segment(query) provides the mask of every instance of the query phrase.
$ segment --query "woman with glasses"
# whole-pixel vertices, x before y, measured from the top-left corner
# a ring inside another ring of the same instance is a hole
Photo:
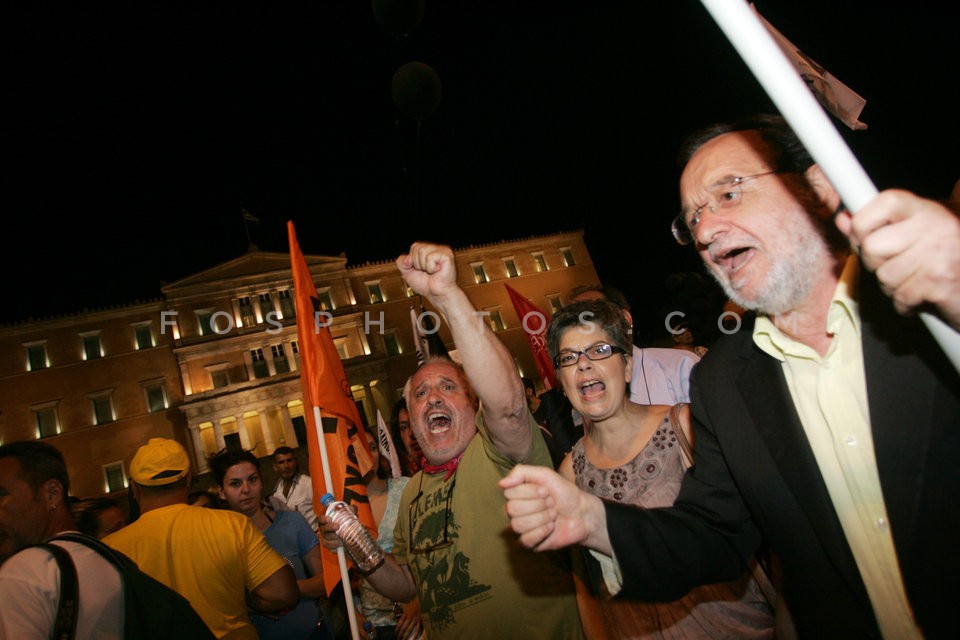
[[[328,640],[332,638],[323,619],[319,598],[326,598],[318,538],[302,513],[295,511],[275,511],[264,499],[264,491],[258,459],[248,450],[223,450],[210,458],[209,463],[218,484],[220,498],[225,501],[229,509],[247,515],[263,533],[269,543],[294,569],[301,598],[296,608],[279,616],[254,614],[250,616],[261,639],[314,640]]]
[[[592,426],[561,463],[559,472],[586,491],[612,502],[644,507],[671,506],[678,493],[685,470],[691,463],[683,445],[692,442],[688,405],[641,405],[629,400],[629,386],[633,365],[630,327],[618,306],[603,300],[585,300],[572,303],[555,313],[547,330],[547,345],[557,371],[557,381],[573,406]],[[675,602],[660,603],[609,599],[601,579],[588,575],[589,562],[578,562],[578,603],[585,628],[590,638],[773,638],[773,612],[753,574],[747,573],[737,582],[702,586]]]

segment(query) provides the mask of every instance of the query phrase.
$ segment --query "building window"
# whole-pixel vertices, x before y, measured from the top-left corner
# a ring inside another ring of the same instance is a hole
[[[260,318],[259,322],[263,322],[263,318],[267,317],[267,314],[275,311],[270,293],[267,292],[258,294],[258,301],[260,313]]]
[[[385,349],[388,356],[402,355],[402,349],[395,330],[390,330],[385,333],[383,337]]]
[[[222,388],[226,387],[230,384],[229,379],[228,369],[224,368],[224,369],[215,370],[210,372],[213,388]]]
[[[504,258],[503,261],[505,270],[508,278],[514,278],[520,275],[517,269],[515,261],[513,258]]]
[[[339,356],[341,360],[345,360],[349,358],[348,357],[346,346],[347,341],[346,338],[335,338],[334,341],[335,347]]]
[[[562,306],[561,296],[558,294],[547,294],[546,298],[548,302],[552,313],[556,313]]]
[[[289,289],[277,291],[279,301],[281,314],[283,319],[290,319],[295,318],[295,304]]]
[[[48,368],[49,364],[46,347],[46,341],[27,344],[25,345],[28,365],[28,370],[33,371]]]
[[[136,349],[141,350],[151,348],[155,346],[155,341],[153,336],[151,323],[148,321],[132,325],[135,337]]]
[[[275,369],[278,374],[283,373],[288,373],[291,369],[284,348],[282,344],[278,344],[276,345],[271,345],[272,358],[273,358]]]
[[[475,263],[471,265],[474,276],[474,280],[476,284],[480,284],[489,282],[489,278],[482,263]]]
[[[264,357],[263,350],[258,348],[251,350],[251,354],[254,376],[256,378],[268,377],[269,373],[268,367]]]
[[[52,402],[32,407],[36,417],[38,438],[44,438],[54,436],[60,433],[60,427],[57,409],[57,402]]]
[[[536,270],[539,272],[544,272],[548,271],[547,263],[544,256],[542,252],[534,253],[533,252],[532,256],[534,260]]]
[[[329,288],[322,290],[318,290],[317,294],[318,298],[319,310],[326,311],[330,311],[335,310]]]
[[[103,354],[99,331],[92,332],[81,334],[84,360],[91,360],[99,358],[103,356]]]
[[[494,332],[503,331],[505,327],[500,313],[499,308],[484,309],[488,314],[488,322],[491,328]]]
[[[95,393],[89,396],[92,404],[94,424],[100,425],[112,422],[116,419],[112,402],[112,390]]]
[[[146,396],[148,409],[149,413],[155,413],[167,409],[168,403],[162,380],[144,384],[144,388]]]
[[[238,299],[238,305],[241,322],[241,326],[246,327],[250,327],[256,325],[256,317],[252,302],[250,297],[242,297]]]
[[[106,492],[109,493],[120,491],[127,488],[127,479],[124,471],[122,462],[115,462],[102,466]]]
[[[195,311],[197,318],[199,336],[206,336],[214,333],[214,329],[212,325],[212,317],[213,313],[212,310],[207,309],[203,310],[199,310]]]
[[[576,262],[574,259],[572,251],[569,247],[565,247],[560,249],[561,255],[563,260],[564,266],[568,267],[575,266]]]
[[[381,288],[380,281],[368,282],[366,284],[368,291],[369,300],[371,304],[376,304],[384,302],[384,297]]]

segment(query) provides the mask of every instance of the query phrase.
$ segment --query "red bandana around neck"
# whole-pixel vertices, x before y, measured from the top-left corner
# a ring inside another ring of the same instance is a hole
[[[459,455],[443,464],[439,465],[430,464],[425,457],[421,459],[421,463],[422,471],[431,475],[440,473],[441,472],[447,472],[443,479],[448,480],[455,472],[463,455],[463,451]]]

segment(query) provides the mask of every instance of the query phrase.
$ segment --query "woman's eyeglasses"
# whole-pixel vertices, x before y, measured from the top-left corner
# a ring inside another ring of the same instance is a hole
[[[607,343],[598,343],[588,347],[582,351],[570,350],[561,350],[554,359],[554,364],[556,368],[574,366],[579,362],[581,354],[591,361],[598,361],[607,359],[618,353],[625,353],[623,349]]]

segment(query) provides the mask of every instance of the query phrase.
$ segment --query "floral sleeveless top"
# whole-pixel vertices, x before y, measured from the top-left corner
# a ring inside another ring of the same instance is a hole
[[[773,612],[754,576],[748,571],[737,581],[698,586],[681,599],[671,602],[647,602],[623,599],[610,599],[602,583],[593,583],[594,595],[578,594],[578,606],[585,625],[596,631],[591,635],[597,640],[712,640],[720,638],[759,640],[771,639],[774,634]],[[676,421],[675,409],[667,413],[654,434],[639,454],[625,464],[610,468],[599,468],[590,463],[585,454],[582,437],[571,450],[576,486],[607,501],[649,508],[671,506],[678,494],[686,469],[680,437],[685,439]]]
[[[632,460],[621,466],[610,468],[597,468],[587,460],[582,439],[575,444],[571,452],[574,471],[578,487],[605,500],[650,508],[672,505],[679,491],[685,468],[679,443],[668,413],[642,451]]]

